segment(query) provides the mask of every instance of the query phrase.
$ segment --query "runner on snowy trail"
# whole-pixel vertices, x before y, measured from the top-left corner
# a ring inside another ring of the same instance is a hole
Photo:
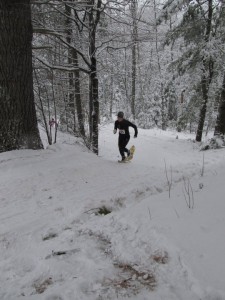
[[[126,147],[130,139],[129,127],[133,127],[135,131],[134,138],[137,138],[138,133],[137,126],[124,118],[124,113],[120,111],[117,115],[117,120],[115,121],[114,128],[114,134],[116,134],[118,128],[119,132],[119,136],[118,143],[119,149],[121,156],[122,157],[121,162],[124,162],[129,159],[130,153],[130,149],[129,151]],[[125,152],[127,155],[127,157],[125,157]]]

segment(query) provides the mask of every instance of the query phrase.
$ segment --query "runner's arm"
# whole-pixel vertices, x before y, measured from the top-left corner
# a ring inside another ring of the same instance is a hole
[[[137,137],[138,133],[138,131],[137,126],[129,121],[127,122],[129,122],[129,126],[134,128],[135,132],[135,135],[133,136]]]
[[[115,121],[114,125],[114,129],[113,133],[116,134],[118,126],[117,121]]]

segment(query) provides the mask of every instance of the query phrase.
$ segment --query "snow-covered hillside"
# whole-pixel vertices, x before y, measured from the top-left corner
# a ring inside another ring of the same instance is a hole
[[[131,139],[129,145],[135,144],[137,150],[132,163],[118,164],[117,136],[112,134],[113,124],[101,127],[100,138],[100,155],[97,157],[78,144],[73,138],[66,135],[60,135],[58,143],[41,151],[26,150],[0,153],[0,300],[28,299],[55,300],[103,300],[107,299],[160,300],[225,300],[225,241],[224,237],[225,219],[225,149],[200,152],[197,144],[191,141],[192,135],[179,134],[178,140],[176,132],[163,132],[159,130],[139,130],[138,139]],[[101,207],[107,208],[111,213],[104,215],[97,214]]]

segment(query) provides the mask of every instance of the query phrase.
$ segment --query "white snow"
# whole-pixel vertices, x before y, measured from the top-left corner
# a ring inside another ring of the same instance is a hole
[[[0,300],[26,299],[55,300],[99,300],[103,299],[172,300],[225,300],[225,240],[224,236],[225,222],[225,149],[201,151],[199,145],[193,142],[194,135],[158,130],[140,130],[137,140],[132,138],[128,146],[135,145],[137,149],[132,162],[118,165],[119,153],[117,147],[117,135],[113,135],[113,124],[101,126],[100,137],[100,153],[99,157],[89,152],[70,136],[60,133],[58,143],[40,151],[23,150],[7,152],[0,155]],[[97,215],[97,209],[103,206],[113,211],[107,215]]]

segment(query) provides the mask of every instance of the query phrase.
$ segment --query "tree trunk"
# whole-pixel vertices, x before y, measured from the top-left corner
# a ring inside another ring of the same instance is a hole
[[[224,135],[225,133],[225,73],[224,75],[222,88],[220,101],[218,110],[218,114],[215,128],[214,135],[214,136],[219,135]]]
[[[90,113],[89,111],[90,117],[90,136],[92,151],[98,155],[98,129],[99,111],[98,90],[98,80],[96,74],[97,70],[96,63],[96,59],[94,55],[92,55],[91,60],[91,73],[89,77],[89,89],[90,87],[89,94],[89,103]],[[93,37],[90,47],[90,51],[92,52],[95,47],[93,41],[95,41],[95,33],[92,33],[92,39]]]
[[[78,55],[76,50],[73,50],[73,63],[76,68],[77,66],[77,70],[75,72],[74,70],[75,88],[75,99],[77,114],[78,123],[79,131],[82,137],[85,137],[84,119],[84,115],[83,113],[81,96],[80,79],[80,72],[78,69],[79,64],[78,59]]]
[[[203,99],[202,106],[200,110],[200,112],[198,126],[196,137],[196,141],[200,142],[202,138],[202,136],[204,125],[206,113],[208,100],[208,91],[207,80],[205,74],[203,74],[201,82],[202,90]]]
[[[164,87],[162,75],[162,70],[160,62],[159,50],[158,43],[158,36],[157,17],[157,11],[156,2],[155,0],[153,1],[154,9],[155,27],[155,46],[157,59],[158,69],[161,79],[160,85],[161,103],[161,116],[162,120],[161,124],[162,130],[166,130],[167,126],[167,104],[164,93]]]
[[[32,59],[32,34],[31,13],[30,0],[0,0],[1,21],[0,42],[0,152],[18,149],[38,149],[43,148],[38,129],[37,122],[34,99],[33,88]]]
[[[81,136],[85,137],[84,119],[82,105],[81,97],[80,78],[80,72],[78,68],[79,66],[78,55],[77,51],[73,48],[70,48],[68,53],[69,57],[68,61],[70,65],[71,64],[75,67],[77,67],[77,70],[69,74],[70,78],[69,83],[70,81],[70,86],[73,92],[70,101],[73,103],[74,107],[74,122],[75,120],[75,106],[76,108],[78,122],[79,134],[80,132]],[[65,5],[66,14],[68,17],[66,21],[67,29],[67,41],[70,45],[72,41],[73,32],[72,27],[72,14],[71,7],[67,5]],[[75,101],[74,103],[74,99],[75,97]]]
[[[137,63],[137,57],[136,59],[137,53],[137,33],[138,35],[137,28],[137,5],[136,0],[132,0],[131,5],[131,12],[133,25],[132,32],[132,44],[133,42],[132,49],[132,78],[131,97],[131,111],[134,119],[136,118],[135,114],[136,94],[136,89]]]
[[[130,103],[129,99],[128,90],[129,89],[128,85],[129,77],[127,67],[127,48],[125,48],[124,51],[124,81],[126,100],[125,98],[126,102],[126,104]],[[117,107],[116,105],[116,109],[117,111]],[[125,32],[124,33],[125,35]]]
[[[49,131],[49,121],[48,123],[45,114],[44,106],[41,95],[40,83],[39,82],[37,73],[34,69],[34,73],[37,84],[37,93],[40,104],[39,107],[37,104],[37,106],[41,112],[43,119],[44,126],[46,133],[49,145],[53,144],[52,143],[51,126]],[[48,120],[50,121],[50,117]]]
[[[72,128],[74,135],[76,131],[76,127],[75,108],[75,95],[74,76],[73,72],[69,72],[68,76],[69,90],[69,108],[70,114],[72,117]],[[65,13],[68,18],[66,18],[66,40],[68,44],[71,44],[72,40],[72,32],[71,15],[71,7],[65,4]],[[70,66],[73,62],[73,57],[72,59],[73,53],[73,51],[70,47],[68,50],[68,63]]]
[[[136,47],[135,42],[132,47],[132,83],[131,104],[131,110],[134,120],[135,118],[135,110],[136,94]]]
[[[111,66],[112,69],[111,70],[110,84],[111,88],[110,97],[110,105],[109,114],[110,120],[112,119],[113,107],[114,90],[114,74],[113,63]]]
[[[94,56],[95,52],[95,30],[93,30],[94,20],[94,13],[92,8],[94,4],[94,0],[90,0],[88,4],[92,7],[89,10],[89,54],[91,62],[91,71],[89,75],[89,136],[91,145],[90,145],[92,148],[93,130],[93,121],[92,117],[94,112],[93,111],[93,81],[96,75],[96,60]]]
[[[100,10],[102,1],[100,0],[97,1],[97,7],[98,11],[96,12],[96,16],[94,16],[94,12],[93,8],[94,4],[94,0],[90,0],[89,3],[91,7],[89,10],[89,53],[91,64],[91,71],[89,77],[89,121],[90,135],[91,147],[94,153],[98,155],[98,134],[99,112],[98,89],[97,67],[96,54],[96,33],[97,25],[100,19],[100,15],[101,11]]]
[[[202,136],[204,125],[207,107],[208,99],[208,93],[210,84],[212,80],[213,74],[213,62],[211,56],[208,61],[209,62],[205,61],[208,59],[205,57],[202,58],[203,66],[203,73],[201,83],[203,99],[202,106],[200,110],[200,112],[198,126],[196,137],[196,141],[200,142],[202,140]],[[211,31],[212,23],[212,15],[213,11],[212,2],[214,0],[208,0],[208,14],[206,26],[205,41],[206,45],[209,41],[209,39]]]
[[[93,116],[92,114],[93,122],[93,142],[92,144],[93,152],[98,155],[98,138],[99,134],[98,132],[99,114],[99,109],[98,92],[98,80],[96,76],[93,81]]]

